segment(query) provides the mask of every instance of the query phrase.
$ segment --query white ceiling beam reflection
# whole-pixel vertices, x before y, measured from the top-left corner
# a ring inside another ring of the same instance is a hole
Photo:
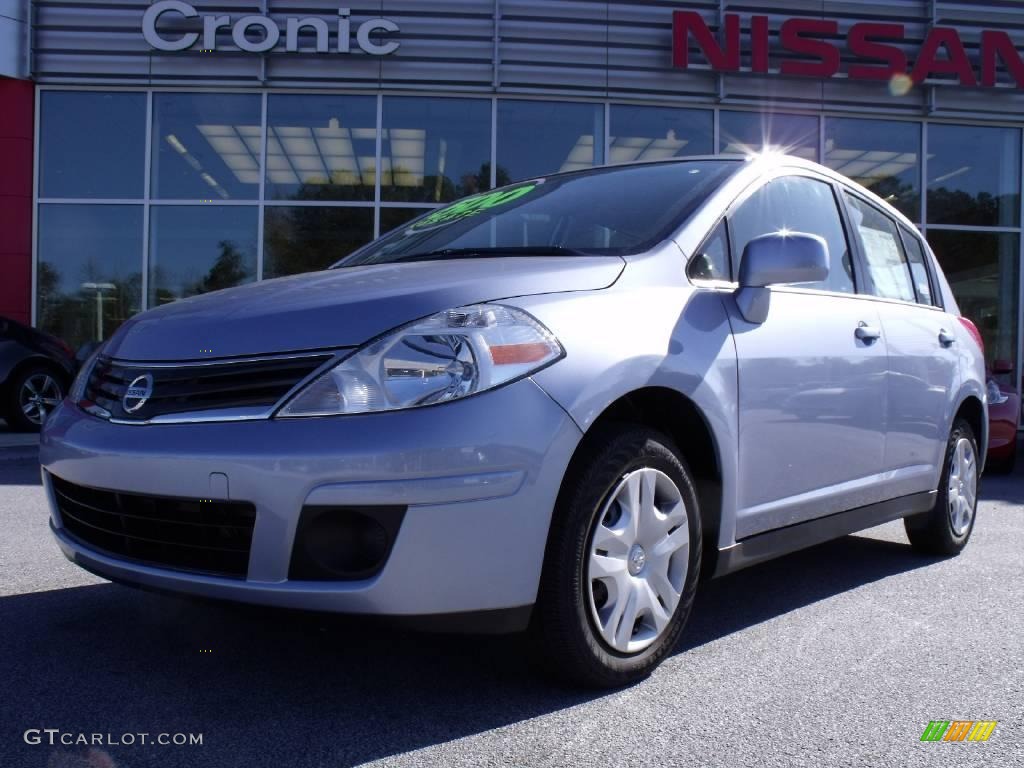
[[[426,170],[425,165],[426,131],[422,129],[391,128],[383,130],[382,145],[389,147],[389,155],[382,157],[382,180],[385,184],[403,187],[418,187],[423,185]]]
[[[919,160],[918,154],[912,152],[906,153],[876,150],[838,149],[826,149],[826,163],[829,167],[846,176],[872,185],[886,178],[896,177],[917,167]]]
[[[202,125],[196,126],[207,141],[225,164],[232,172],[238,181],[244,184],[259,184],[259,170],[258,153],[254,154],[245,140],[243,132],[255,129],[258,137],[259,126]]]
[[[964,166],[934,178],[929,182],[929,186],[943,182],[969,172],[971,170],[971,166]]]
[[[375,158],[371,155],[360,155],[356,150],[357,142],[375,143],[376,131],[372,128],[344,128],[337,118],[331,118],[326,126],[319,127],[299,126],[268,126],[267,151],[267,165],[268,181],[274,184],[289,185],[320,185],[331,184],[361,186],[373,186],[375,182]]]
[[[229,199],[230,195],[209,173],[205,171],[199,160],[193,156],[175,134],[169,134],[164,137],[167,142],[186,162],[213,191],[223,199]]]
[[[628,137],[611,137],[611,143],[609,157],[609,162],[613,164],[666,159],[676,156],[680,150],[690,142],[685,139],[677,139],[674,131],[669,131],[666,138]]]
[[[594,165],[595,152],[594,154],[595,144],[593,135],[581,135],[572,149],[571,149],[558,172],[563,172],[586,169]]]

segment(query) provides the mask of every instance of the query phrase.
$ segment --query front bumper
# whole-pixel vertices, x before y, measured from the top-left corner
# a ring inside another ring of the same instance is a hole
[[[352,613],[415,616],[501,610],[530,605],[535,601],[551,514],[564,472],[582,434],[566,413],[529,378],[503,388],[449,404],[397,412],[354,416],[145,426],[110,424],[65,404],[51,415],[41,440],[40,458],[51,509],[51,528],[68,559],[99,575],[149,588],[282,607]],[[257,508],[246,578],[236,579],[175,570],[126,560],[87,546],[64,530],[55,501],[52,476],[80,485],[125,493],[248,501]],[[380,573],[361,581],[297,581],[287,578],[300,510],[311,505],[409,505],[388,559]]]

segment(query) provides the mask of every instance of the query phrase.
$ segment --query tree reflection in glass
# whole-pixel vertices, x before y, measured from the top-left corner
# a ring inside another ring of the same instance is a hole
[[[891,204],[916,223],[920,219],[921,136],[921,124],[917,122],[828,117],[825,123],[825,164],[840,173],[853,179]]]
[[[149,305],[153,307],[188,296],[234,286],[254,280],[256,276],[256,243],[258,208],[249,206],[154,206],[151,211]]]
[[[386,201],[437,203],[449,202],[490,188],[490,136],[491,106],[489,100],[473,99],[400,97],[385,97],[383,104],[382,150],[381,167],[382,199]]]
[[[928,223],[985,226],[1018,226],[1020,222],[1020,153],[1021,131],[1014,128],[928,124]]]
[[[141,310],[142,207],[130,205],[94,205],[44,204],[39,206],[39,226],[37,280],[37,325],[63,339],[73,347],[107,338],[127,319]]]
[[[323,269],[334,263],[373,238],[373,212],[372,208],[338,207],[310,207],[268,206],[265,213],[264,230],[264,279]]]

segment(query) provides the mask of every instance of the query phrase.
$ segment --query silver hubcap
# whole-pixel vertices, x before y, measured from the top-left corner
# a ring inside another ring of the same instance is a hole
[[[636,653],[651,645],[666,629],[678,604],[687,576],[690,544],[687,513],[680,491],[668,475],[651,468],[643,468],[626,475],[612,492],[598,515],[592,534],[586,578],[591,616],[602,638],[611,648],[624,653]]]
[[[977,488],[977,468],[974,450],[970,441],[961,437],[956,443],[951,461],[947,496],[948,500],[948,510],[953,532],[958,536],[962,536],[969,528],[975,512]]]
[[[19,404],[24,415],[33,424],[40,425],[44,422],[47,416],[61,401],[62,395],[59,385],[53,377],[44,373],[38,373],[27,378],[22,387],[19,397]]]

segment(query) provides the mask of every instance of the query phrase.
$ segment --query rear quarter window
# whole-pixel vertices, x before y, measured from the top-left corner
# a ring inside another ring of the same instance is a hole
[[[935,296],[925,251],[919,237],[902,226],[901,232],[918,302],[922,304],[932,306],[936,305]]]

